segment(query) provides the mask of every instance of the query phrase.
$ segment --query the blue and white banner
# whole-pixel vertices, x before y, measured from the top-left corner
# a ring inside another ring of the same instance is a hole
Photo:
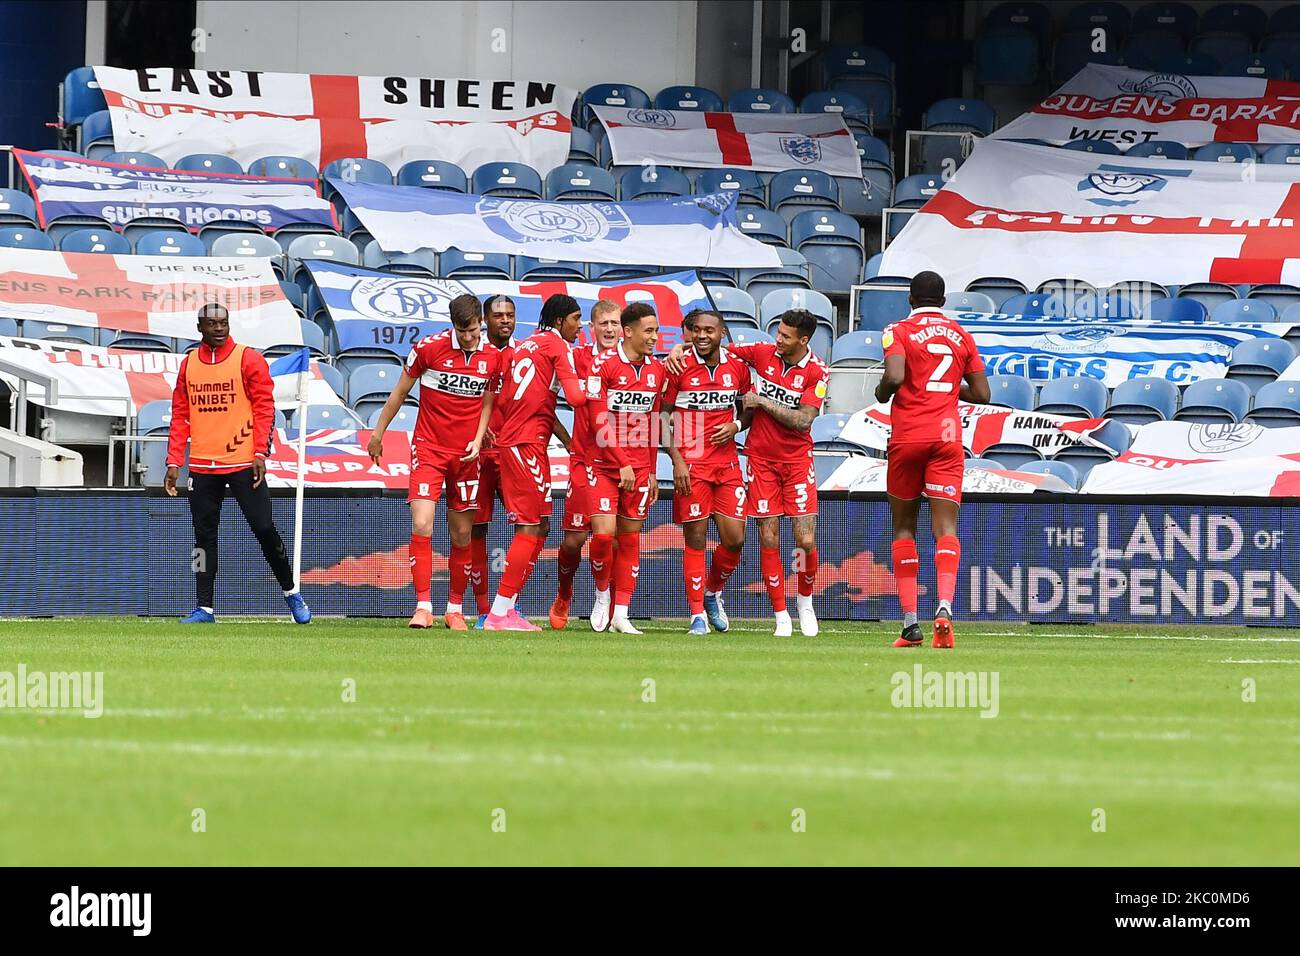
[[[734,193],[626,202],[553,202],[458,193],[414,187],[350,183],[331,176],[330,182],[384,251],[409,253],[424,248],[526,256],[569,261],[694,268],[770,267],[781,264],[776,249],[744,234],[738,226]]]
[[[509,296],[516,305],[515,339],[521,340],[534,332],[544,301],[557,292],[575,297],[586,316],[596,301],[606,298],[622,306],[638,300],[654,305],[660,323],[659,350],[665,350],[682,341],[681,318],[694,308],[712,308],[711,298],[693,270],[613,283],[549,281],[523,282],[495,279],[435,279],[389,273],[319,260],[307,260],[306,265],[318,289],[335,328],[340,350],[358,347],[381,348],[403,355],[421,338],[450,327],[449,302],[458,295],[469,293],[481,298],[502,294]]]
[[[160,217],[178,220],[193,232],[213,222],[234,221],[251,223],[269,232],[289,223],[311,223],[333,231],[339,226],[331,203],[319,196],[316,180],[276,179],[227,174],[197,173],[132,166],[13,150],[37,204],[40,225],[68,216],[95,216],[119,228],[140,217]]]

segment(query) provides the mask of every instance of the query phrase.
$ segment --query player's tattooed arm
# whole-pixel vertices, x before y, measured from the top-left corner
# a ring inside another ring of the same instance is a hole
[[[884,372],[875,390],[875,397],[878,403],[888,403],[904,382],[905,374],[905,358],[901,355],[886,355],[884,365]]]
[[[811,405],[802,404],[795,408],[789,408],[770,399],[761,396],[751,391],[743,397],[743,407],[747,410],[762,409],[780,424],[794,431],[806,432],[810,431],[812,422],[817,416],[819,409]]]

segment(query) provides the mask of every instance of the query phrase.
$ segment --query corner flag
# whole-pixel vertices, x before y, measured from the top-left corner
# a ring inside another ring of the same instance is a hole
[[[310,351],[305,347],[297,351],[277,359],[268,365],[274,384],[274,394],[277,406],[297,404],[297,472],[295,488],[295,512],[293,558],[293,571],[295,586],[301,587],[301,557],[305,482],[306,428],[308,401],[308,382],[310,370]]]

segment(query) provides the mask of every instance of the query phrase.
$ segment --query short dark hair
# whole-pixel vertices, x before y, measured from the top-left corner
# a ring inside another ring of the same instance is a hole
[[[817,316],[809,311],[800,309],[791,309],[781,314],[779,318],[780,323],[787,325],[795,329],[800,337],[812,337],[816,331],[818,322]]]
[[[504,294],[494,294],[483,299],[483,312],[485,315],[493,310],[495,304],[502,301],[514,308],[515,304],[512,298]]]
[[[538,322],[538,329],[556,327],[563,318],[581,310],[577,300],[566,294],[552,294],[543,305]]]
[[[206,317],[205,314],[210,310],[219,312],[221,316],[212,316],[215,317],[224,317],[229,319],[229,312],[224,305],[218,302],[207,302],[198,310],[197,317],[200,320]]]
[[[927,270],[916,274],[912,279],[910,285],[910,296],[919,302],[923,301],[927,303],[942,303],[945,295],[945,284],[943,278],[936,272]]]
[[[468,293],[464,293],[453,298],[449,304],[449,316],[452,324],[456,329],[464,330],[481,323],[483,316],[482,305],[477,297]]]
[[[702,316],[711,316],[718,319],[720,325],[725,332],[726,328],[726,322],[723,316],[719,313],[713,310],[697,308],[692,310],[684,316],[682,326],[688,331],[693,330],[696,319]]]
[[[656,315],[654,308],[645,302],[634,302],[623,309],[620,315],[621,324],[624,328],[637,323],[643,318]]]

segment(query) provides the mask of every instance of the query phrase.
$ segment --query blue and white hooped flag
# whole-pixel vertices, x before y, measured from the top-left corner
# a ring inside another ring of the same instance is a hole
[[[458,193],[414,187],[350,183],[331,176],[330,182],[384,251],[409,253],[424,248],[526,256],[556,260],[689,268],[771,267],[781,264],[776,249],[744,234],[738,226],[735,193],[626,202],[553,202]]]
[[[319,365],[310,359],[310,351],[305,347],[268,362],[268,366],[272,379],[276,406],[280,408],[292,408],[304,403],[311,405],[341,405],[341,400],[319,371]]]

